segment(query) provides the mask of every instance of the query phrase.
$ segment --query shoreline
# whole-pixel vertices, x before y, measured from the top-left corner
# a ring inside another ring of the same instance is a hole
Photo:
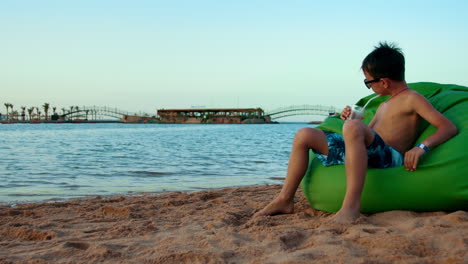
[[[273,124],[279,124],[279,122],[249,123],[187,123],[165,122],[151,122],[153,121],[145,122],[129,122],[117,120],[116,121],[110,120],[79,120],[57,121],[44,120],[42,121],[20,121],[14,120],[16,121],[0,121],[0,124],[8,125],[9,124],[71,124],[69,123],[76,124],[92,124],[109,123],[132,124],[167,124],[196,125],[200,124],[205,125],[223,125],[227,124],[238,125],[252,125]]]
[[[220,187],[193,187],[189,189],[182,190],[171,190],[149,191],[130,191],[122,193],[99,194],[93,193],[88,194],[80,196],[66,198],[56,197],[44,199],[31,200],[15,201],[12,200],[8,201],[4,201],[0,200],[0,207],[5,206],[14,207],[18,205],[27,204],[55,203],[64,203],[76,200],[85,200],[97,198],[102,199],[117,197],[130,197],[153,196],[157,196],[169,193],[193,193],[205,191],[217,191],[225,189],[238,188],[244,188],[261,186],[276,185],[281,183],[272,183],[268,184],[261,184],[243,185],[239,185]],[[285,179],[285,177],[271,177],[268,179],[278,182],[282,183]]]
[[[109,123],[132,124],[180,124],[195,125],[199,124],[208,125],[220,125],[227,124],[240,125],[238,124],[247,125],[251,125],[274,124],[281,124],[298,123],[305,124],[318,125],[322,123],[322,121],[316,121],[290,122],[287,121],[283,122],[275,122],[277,121],[258,123],[186,123],[164,122],[129,122],[118,120],[69,120],[65,121],[61,120],[60,121],[46,120],[4,120],[0,120],[0,124],[6,124],[4,125],[13,124],[67,124],[71,123],[76,124],[87,123],[92,124]]]
[[[48,263],[52,262],[77,263],[297,263],[330,263],[462,263],[468,261],[468,213],[464,211],[419,213],[408,211],[392,211],[368,215],[356,224],[348,226],[332,224],[328,221],[333,214],[318,211],[311,208],[300,189],[295,198],[295,214],[251,218],[253,214],[262,208],[279,192],[281,185],[255,185],[244,187],[214,189],[191,192],[170,192],[156,195],[96,197],[59,202],[18,204],[14,207],[0,205],[0,263]]]
[[[62,121],[42,120],[31,120],[33,121],[27,120],[24,121],[20,120],[10,120],[6,121],[2,120],[1,122],[0,120],[0,124],[58,124],[79,123],[125,123],[118,120],[69,120],[65,121],[61,120]]]

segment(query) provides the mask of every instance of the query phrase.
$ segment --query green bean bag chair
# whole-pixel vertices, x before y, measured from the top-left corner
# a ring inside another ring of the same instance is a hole
[[[458,129],[458,135],[446,142],[432,149],[422,157],[416,171],[410,172],[405,170],[404,166],[386,169],[368,169],[361,199],[361,213],[373,213],[392,210],[430,211],[443,211],[464,210],[468,209],[468,87],[425,82],[409,84],[409,87],[426,97],[434,107],[455,124]],[[345,194],[346,180],[344,164],[326,167],[315,157],[314,153],[310,151],[309,167],[301,183],[302,188],[307,199],[313,208],[328,212],[337,212],[340,208]],[[317,128],[342,134],[343,121],[338,116],[328,118]],[[377,98],[368,104],[362,121],[368,124],[374,115],[380,103],[388,99],[388,96]],[[420,125],[420,136],[415,143],[420,142],[435,131],[434,127],[425,122]],[[361,99],[357,104],[362,106],[376,94]]]

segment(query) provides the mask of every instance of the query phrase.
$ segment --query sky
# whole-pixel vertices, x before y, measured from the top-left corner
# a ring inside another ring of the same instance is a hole
[[[47,103],[58,108],[73,106],[109,106],[132,112],[155,113],[157,109],[203,107],[261,107],[266,110],[295,105],[316,104],[341,108],[351,104],[372,93],[363,84],[364,77],[360,68],[362,60],[381,40],[396,43],[404,52],[406,59],[406,79],[408,83],[425,81],[456,84],[468,86],[468,17],[468,1],[458,0],[435,1],[387,0],[362,1],[264,0],[176,0],[172,1],[116,0],[81,0],[77,1],[55,0],[0,0],[0,51],[0,113],[6,113],[3,103],[12,103],[14,108],[40,106]]]

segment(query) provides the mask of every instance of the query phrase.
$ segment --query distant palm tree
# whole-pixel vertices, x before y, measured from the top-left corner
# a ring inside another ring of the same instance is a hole
[[[25,106],[21,106],[22,112],[21,117],[22,115],[22,119],[24,122],[25,118],[26,114],[25,115],[26,109],[26,107]]]
[[[10,119],[12,119],[13,115],[13,104],[10,103],[9,106],[12,113]]]
[[[37,115],[37,118],[40,119],[40,112],[38,107],[35,107]]]
[[[32,120],[32,114],[35,108],[33,107],[31,107],[27,109],[29,116],[29,120]]]
[[[10,104],[8,103],[4,103],[4,105],[6,108],[6,117],[8,120],[9,110]]]
[[[58,115],[56,111],[57,109],[57,107],[52,107],[54,117],[57,121],[58,117]]]
[[[45,120],[48,120],[48,113],[50,106],[50,104],[48,103],[44,103],[43,107],[45,114]]]

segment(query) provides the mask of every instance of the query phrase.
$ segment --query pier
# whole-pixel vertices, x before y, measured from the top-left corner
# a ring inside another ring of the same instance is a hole
[[[267,117],[265,116],[264,111],[260,108],[202,108],[198,109],[161,109],[157,111],[161,123],[181,123],[194,124],[207,123],[205,124],[214,123],[222,123],[226,124],[230,123],[234,124],[257,123],[269,123],[272,121]]]

